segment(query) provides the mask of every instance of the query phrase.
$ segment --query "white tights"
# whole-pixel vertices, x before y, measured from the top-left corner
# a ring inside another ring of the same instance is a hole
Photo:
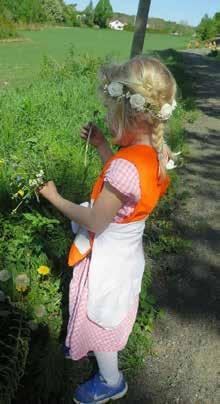
[[[116,385],[119,381],[121,376],[118,367],[118,352],[94,352],[98,365],[100,373],[107,383],[111,385]]]

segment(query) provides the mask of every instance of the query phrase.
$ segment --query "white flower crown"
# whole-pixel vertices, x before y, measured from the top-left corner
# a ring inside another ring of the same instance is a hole
[[[148,103],[142,95],[138,93],[132,94],[128,91],[124,94],[124,85],[121,83],[116,81],[112,81],[108,86],[107,83],[104,87],[104,92],[111,96],[112,98],[116,98],[118,102],[123,98],[129,99],[131,107],[138,112],[143,112],[148,111],[159,120],[164,121],[168,120],[171,116],[177,105],[176,100],[173,100],[172,104],[167,103],[166,102],[158,112],[150,103]]]

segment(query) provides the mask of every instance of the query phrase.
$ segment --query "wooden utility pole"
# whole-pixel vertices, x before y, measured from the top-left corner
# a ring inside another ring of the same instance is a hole
[[[131,54],[130,56],[131,58],[141,53],[142,53],[143,48],[146,29],[147,25],[148,17],[151,1],[152,0],[139,0],[139,4],[136,19],[135,26],[135,30],[132,43]]]

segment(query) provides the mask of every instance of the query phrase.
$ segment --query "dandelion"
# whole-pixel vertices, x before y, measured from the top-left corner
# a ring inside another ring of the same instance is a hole
[[[11,277],[11,275],[9,271],[7,270],[1,270],[0,273],[0,281],[4,282],[8,281]]]
[[[35,313],[36,317],[40,318],[45,316],[47,314],[45,306],[41,304],[42,305],[37,305],[39,306],[35,307]]]
[[[16,195],[21,197],[22,199],[24,195],[24,193],[23,189],[19,189],[17,193],[16,194]]]
[[[27,289],[30,283],[30,280],[28,276],[24,273],[18,275],[17,276],[15,280],[16,290],[19,292],[25,292]]]
[[[45,276],[49,274],[50,272],[50,268],[46,266],[40,266],[37,271],[38,271],[39,274],[43,276]]]
[[[1,289],[0,292],[0,303],[4,303],[5,301],[5,295],[3,291]]]

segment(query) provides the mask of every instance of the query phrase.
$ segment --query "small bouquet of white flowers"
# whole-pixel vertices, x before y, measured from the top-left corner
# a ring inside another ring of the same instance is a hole
[[[25,200],[30,199],[30,198],[34,193],[39,204],[40,201],[39,196],[37,192],[38,188],[42,186],[47,182],[45,178],[45,174],[43,169],[40,169],[36,174],[32,176],[32,178],[23,182],[22,177],[18,176],[17,175],[18,188],[19,188],[17,192],[12,195],[12,199],[21,199],[17,206],[13,209],[12,214],[15,214],[20,206],[24,203]]]
[[[47,181],[47,177],[45,173],[45,168],[42,168],[42,163],[40,166],[36,161],[34,165],[32,161],[31,164],[28,158],[24,159],[19,158],[15,155],[10,156],[10,157],[2,159],[1,170],[4,170],[5,176],[9,181],[11,192],[11,198],[18,203],[12,211],[12,214],[15,214],[20,206],[24,203],[28,202],[34,195],[38,203],[40,202],[38,192],[38,188],[44,185]]]

